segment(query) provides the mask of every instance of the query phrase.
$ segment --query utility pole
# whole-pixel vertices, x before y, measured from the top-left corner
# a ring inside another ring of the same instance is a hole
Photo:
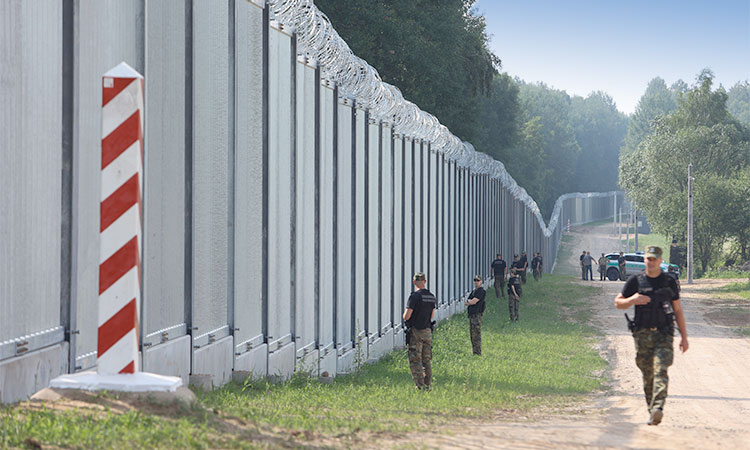
[[[632,221],[632,202],[630,202],[629,205],[629,209],[627,214],[626,235],[626,252],[630,254],[630,228]]]
[[[621,238],[622,238],[622,207],[621,205],[619,210],[618,231],[618,241],[619,247],[618,245],[618,250],[621,251],[623,250]]]
[[[693,209],[693,187],[692,164],[691,162],[688,166],[688,213],[687,236],[687,269],[688,273],[687,276],[688,284],[693,284]]]
[[[617,193],[616,191],[613,197],[614,197],[614,201],[613,220],[613,235],[618,233],[617,232]]]
[[[635,234],[634,241],[634,252],[637,252],[639,248],[638,243],[638,215],[637,204],[634,203],[634,210],[633,208],[634,214],[634,236]]]

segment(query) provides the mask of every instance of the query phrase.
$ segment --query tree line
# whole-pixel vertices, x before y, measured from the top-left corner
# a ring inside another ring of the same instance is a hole
[[[712,267],[745,262],[750,259],[750,86],[747,81],[738,83],[727,91],[722,87],[714,88],[714,74],[709,70],[703,70],[692,87],[680,81],[668,88],[662,79],[656,78],[650,83],[631,120],[620,164],[619,182],[644,213],[654,230],[685,245],[687,225],[688,163],[693,165],[694,191],[694,251],[699,274]]]
[[[485,20],[472,9],[476,0],[347,0],[316,0],[317,4],[355,53],[377,68],[383,80],[398,87],[407,98],[434,115],[458,137],[505,164],[507,170],[537,202],[544,217],[550,217],[556,198],[567,192],[605,191],[624,188],[646,214],[654,230],[684,242],[686,225],[686,191],[687,163],[692,160],[696,176],[696,255],[703,271],[723,257],[750,259],[750,216],[747,129],[750,124],[750,86],[746,80],[728,89],[712,88],[713,74],[703,71],[693,87],[680,80],[669,86],[659,77],[652,79],[632,116],[619,113],[611,96],[597,90],[585,97],[575,96],[542,83],[529,83],[502,72],[501,59],[489,50]]]

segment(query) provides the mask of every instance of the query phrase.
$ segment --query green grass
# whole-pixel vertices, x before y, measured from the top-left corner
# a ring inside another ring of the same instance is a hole
[[[538,283],[528,280],[520,308],[520,322],[512,324],[507,321],[507,301],[497,300],[491,287],[483,325],[483,355],[477,358],[471,354],[467,318],[462,315],[443,322],[434,334],[433,392],[416,391],[409,373],[406,351],[397,351],[376,364],[364,367],[360,374],[336,378],[334,385],[324,385],[312,380],[299,378],[284,385],[272,385],[266,382],[253,383],[244,387],[236,384],[206,394],[202,400],[207,406],[220,409],[252,421],[279,425],[283,427],[337,433],[357,430],[402,431],[415,429],[424,422],[444,423],[458,417],[485,417],[496,409],[530,409],[543,405],[559,405],[575,397],[599,388],[602,380],[592,374],[606,364],[590,346],[593,330],[583,325],[566,322],[560,318],[561,306],[593,292],[593,288],[574,285],[562,277],[546,276]]]
[[[724,292],[733,294],[743,299],[750,300],[750,281],[746,282],[742,282],[732,283],[721,287],[714,290],[720,292]]]
[[[737,270],[719,270],[713,269],[705,272],[700,278],[710,278],[723,279],[744,278],[748,278],[750,275],[749,273]]]
[[[606,363],[593,348],[597,332],[585,323],[591,315],[581,298],[594,294],[597,288],[572,284],[566,277],[547,275],[538,283],[529,277],[520,306],[520,322],[509,324],[507,300],[494,298],[494,289],[489,288],[483,327],[483,356],[472,356],[466,315],[455,316],[439,325],[434,334],[433,387],[431,392],[416,391],[410,376],[406,351],[395,351],[375,364],[365,365],[359,373],[336,378],[332,385],[299,376],[281,385],[262,381],[230,384],[212,392],[198,392],[199,404],[193,408],[161,415],[135,411],[120,415],[113,412],[87,413],[79,411],[35,411],[19,406],[0,410],[0,447],[40,444],[79,448],[126,447],[173,447],[198,448],[251,446],[255,428],[229,426],[227,420],[237,421],[287,436],[292,432],[308,430],[328,436],[346,435],[360,430],[402,432],[425,426],[439,426],[460,418],[485,420],[498,410],[526,411],[569,406],[587,398],[586,394],[602,388],[602,373]],[[566,318],[567,313],[575,311],[576,322]]]

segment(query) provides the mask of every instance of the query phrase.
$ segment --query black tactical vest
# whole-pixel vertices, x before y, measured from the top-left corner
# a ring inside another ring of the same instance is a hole
[[[667,286],[667,277],[662,273],[657,279],[657,287],[655,288],[650,284],[645,273],[637,274],[638,286],[638,293],[650,297],[651,301],[645,305],[636,305],[634,322],[635,324],[635,330],[646,328],[658,328],[662,333],[673,334],[674,330],[674,312],[672,306],[672,298],[675,294],[673,290]]]

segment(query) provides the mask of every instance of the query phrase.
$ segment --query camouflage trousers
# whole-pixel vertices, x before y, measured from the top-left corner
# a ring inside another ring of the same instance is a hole
[[[518,320],[519,310],[519,297],[509,293],[508,298],[508,302],[510,317],[510,321]]]
[[[432,331],[429,327],[425,329],[412,329],[408,349],[410,369],[417,388],[422,388],[427,386],[431,386],[432,374],[431,362],[432,356]]]
[[[494,286],[496,294],[496,298],[504,297],[505,296],[504,287],[505,283],[504,282],[504,277],[498,277],[496,276],[494,280]]]
[[[480,313],[478,314],[474,314],[469,316],[470,331],[470,336],[472,347],[473,353],[476,355],[481,355],[481,330],[482,314]]]
[[[668,384],[669,379],[667,369],[673,362],[673,336],[653,329],[641,329],[633,333],[636,351],[636,363],[643,375],[643,385],[646,402],[650,411],[656,408],[662,409],[666,401]]]

